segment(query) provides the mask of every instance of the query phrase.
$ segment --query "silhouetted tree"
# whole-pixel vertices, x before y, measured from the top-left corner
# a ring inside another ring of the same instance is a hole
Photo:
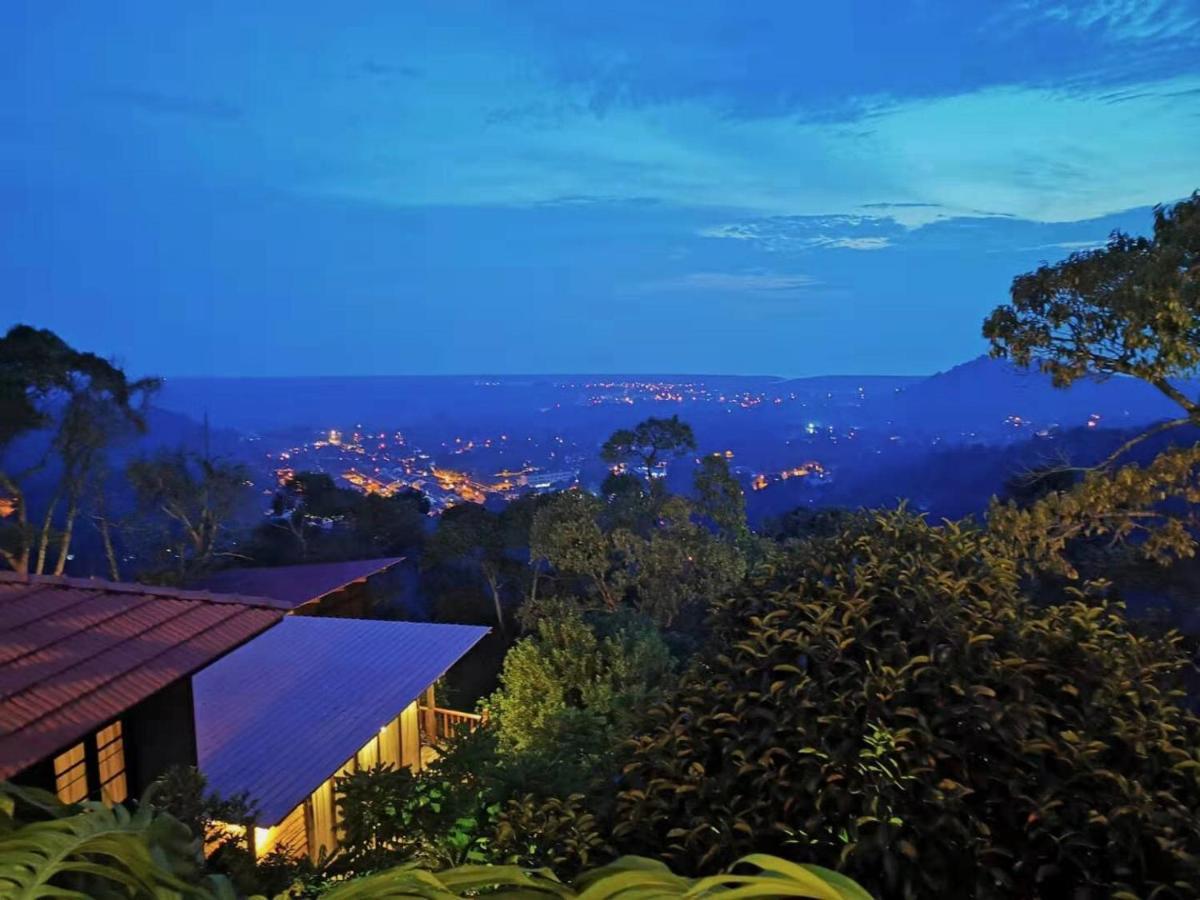
[[[232,555],[227,544],[235,514],[248,498],[250,485],[247,469],[239,464],[174,450],[131,462],[125,471],[136,496],[144,542],[159,565],[167,564],[163,573],[168,578],[184,578],[211,567],[218,557]]]
[[[631,429],[621,429],[613,433],[602,446],[601,455],[605,461],[614,464],[621,463],[638,466],[644,473],[649,486],[654,489],[656,468],[663,461],[696,450],[695,438],[691,427],[676,416],[669,418],[648,418]]]
[[[1050,376],[1056,386],[1067,387],[1080,378],[1125,375],[1147,382],[1177,404],[1186,415],[1164,422],[1120,447],[1109,459],[1113,462],[1134,444],[1155,432],[1191,423],[1200,425],[1200,399],[1190,397],[1176,382],[1200,372],[1200,196],[1200,191],[1172,207],[1156,206],[1153,238],[1134,237],[1116,230],[1104,248],[1071,254],[1067,259],[1014,278],[1010,302],[995,309],[985,321],[982,334],[991,342],[993,356],[1010,359],[1022,366],[1035,365]]]
[[[730,471],[726,458],[718,454],[711,454],[702,457],[693,482],[698,498],[699,512],[713,523],[722,534],[738,542],[744,541],[750,536],[747,522],[745,496],[740,484]]]
[[[502,598],[503,573],[509,561],[500,516],[475,503],[464,503],[453,506],[442,513],[437,528],[427,546],[425,560],[431,564],[465,564],[478,572],[487,585],[494,606],[496,621],[502,632],[506,631]]]
[[[144,430],[143,407],[160,382],[151,378],[130,381],[120,367],[91,353],[75,350],[51,331],[18,324],[0,340],[0,453],[8,450],[19,437],[43,430],[51,433],[47,450],[16,473],[0,467],[0,486],[13,510],[0,533],[0,557],[17,572],[45,572],[56,544],[55,574],[63,573],[81,506],[87,491],[98,489],[97,475],[105,469],[105,448],[124,430]],[[57,456],[62,470],[42,513],[40,525],[32,524],[25,481],[48,464],[51,455]]]
[[[1114,468],[1127,451],[1152,435],[1181,426],[1200,424],[1200,400],[1189,396],[1178,381],[1200,372],[1200,192],[1174,206],[1156,208],[1153,238],[1135,237],[1116,231],[1103,249],[1073,254],[1064,261],[1015,278],[1009,303],[996,309],[984,323],[983,334],[991,341],[993,354],[1048,373],[1056,386],[1067,387],[1082,377],[1128,376],[1145,381],[1176,403],[1185,415],[1161,422],[1124,443],[1100,464],[1076,470],[1083,477],[1068,489],[1051,491],[1022,509],[1015,503],[993,503],[988,515],[994,533],[1007,536],[1015,552],[1023,548],[1025,564],[1035,572],[1044,568],[1071,578],[1079,575],[1066,554],[1074,541],[1104,537],[1115,543],[1133,539],[1144,556],[1164,563],[1194,553],[1200,494],[1200,445],[1168,448],[1145,467],[1131,464]]]

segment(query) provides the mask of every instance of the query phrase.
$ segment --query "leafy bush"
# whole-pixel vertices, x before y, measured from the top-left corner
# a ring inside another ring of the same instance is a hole
[[[633,716],[658,697],[673,665],[670,653],[655,628],[628,615],[601,616],[593,626],[572,603],[544,603],[533,634],[517,642],[505,657],[499,689],[488,702],[496,724],[500,752],[508,754],[536,753],[549,764],[588,771],[631,732]]]
[[[417,837],[411,828],[416,799],[415,778],[409,769],[396,769],[388,763],[365,770],[360,770],[335,780],[334,788],[340,823],[339,837],[341,846],[340,868],[369,870],[412,857]]]
[[[490,833],[501,806],[488,787],[494,781],[485,774],[493,764],[490,749],[476,739],[463,737],[448,753],[419,775],[384,764],[337,779],[334,787],[341,816],[341,853],[333,868],[339,872],[364,872],[410,860],[434,866],[489,862]],[[482,764],[481,768],[468,772],[469,767]]]
[[[496,860],[536,868],[548,868],[558,873],[575,873],[599,860],[609,860],[616,855],[586,797],[582,794],[572,794],[563,799],[526,794],[509,800],[498,816],[492,852]]]
[[[712,871],[752,848],[837,866],[885,897],[964,896],[1011,897],[1107,897],[1116,892],[1192,897],[1200,891],[1200,722],[1179,703],[1178,676],[1187,663],[1173,635],[1153,639],[1131,633],[1119,605],[1075,591],[1051,607],[1034,606],[1021,595],[1016,565],[979,529],[955,525],[935,528],[902,511],[864,519],[836,536],[803,542],[716,612],[713,649],[687,674],[675,696],[655,711],[656,725],[633,742],[625,771],[628,785],[619,798],[615,834],[620,848],[662,856],[688,872]]]

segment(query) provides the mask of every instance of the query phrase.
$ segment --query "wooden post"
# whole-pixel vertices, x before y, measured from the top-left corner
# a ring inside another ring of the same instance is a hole
[[[436,701],[434,687],[431,683],[427,688],[424,695],[424,727],[427,739],[430,744],[436,744],[439,737],[437,733]]]

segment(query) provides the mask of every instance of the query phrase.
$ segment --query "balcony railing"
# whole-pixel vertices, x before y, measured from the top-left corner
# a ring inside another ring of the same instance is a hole
[[[463,731],[473,731],[484,722],[484,715],[443,708],[422,706],[421,711],[423,719],[425,740],[430,743],[438,743]]]

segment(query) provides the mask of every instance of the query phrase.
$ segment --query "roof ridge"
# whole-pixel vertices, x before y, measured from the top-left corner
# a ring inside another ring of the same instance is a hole
[[[294,563],[279,565],[233,566],[213,571],[209,574],[217,574],[222,572],[254,570],[283,570],[293,568],[301,568],[319,566],[350,565],[364,563],[377,563],[393,565],[408,558],[404,556],[389,556],[387,557],[369,557],[341,560],[321,560],[299,563]]]
[[[35,718],[7,733],[5,737],[11,737],[36,726],[52,715],[60,714],[63,710],[82,703],[87,699],[108,689],[115,683],[127,677],[133,672],[145,668],[178,649],[175,644],[164,648],[134,665],[105,675],[103,681],[81,691],[60,707],[45,710]],[[109,648],[106,652],[142,639],[148,633],[167,627],[195,614],[197,609],[182,610],[136,634],[127,636]],[[228,619],[213,622],[189,637],[189,641],[197,640],[212,631],[248,614],[248,610],[239,610]],[[88,656],[73,663],[62,673],[68,672],[90,662],[93,658]],[[9,700],[26,692],[28,688],[9,695],[2,699]],[[227,652],[231,652],[259,635],[255,634]],[[186,672],[179,677],[189,677],[204,666]],[[126,611],[117,615],[125,615],[130,611]]]
[[[290,610],[289,605],[273,598],[198,590],[164,586],[148,585],[136,582],[120,582],[96,578],[86,578],[70,576],[25,574],[13,572],[0,572],[0,584],[37,585],[53,585],[108,592],[148,595],[185,600]]]

